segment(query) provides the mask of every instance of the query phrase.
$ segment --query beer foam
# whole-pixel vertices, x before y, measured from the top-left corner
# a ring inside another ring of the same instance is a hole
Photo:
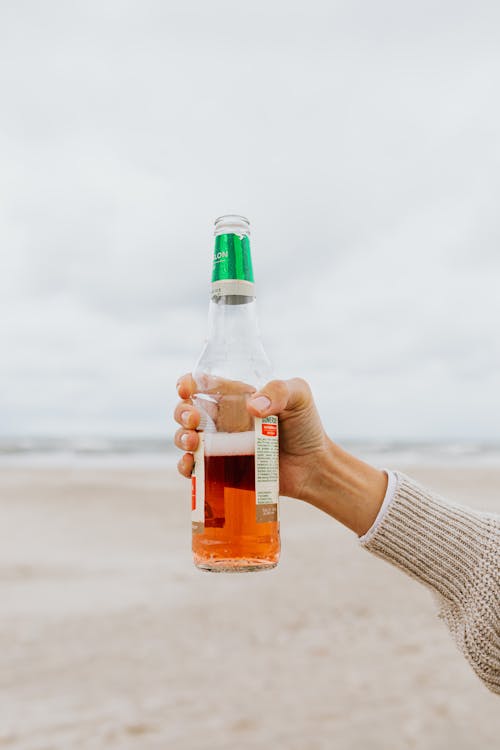
[[[205,455],[210,456],[229,456],[252,455],[255,453],[255,435],[254,431],[247,431],[243,432],[236,432],[232,433],[218,432],[213,433],[205,432],[204,437]]]

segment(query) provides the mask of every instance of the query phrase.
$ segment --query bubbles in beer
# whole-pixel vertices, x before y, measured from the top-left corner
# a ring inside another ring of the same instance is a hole
[[[227,433],[221,432],[212,433],[204,432],[205,456],[232,456],[255,455],[255,435],[254,431],[246,431],[244,432]]]

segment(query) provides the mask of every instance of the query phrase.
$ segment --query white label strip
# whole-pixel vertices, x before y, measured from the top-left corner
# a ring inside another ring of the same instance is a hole
[[[197,450],[193,453],[195,462],[194,469],[192,476],[192,522],[203,527],[205,518],[205,493],[204,438],[204,433],[199,431],[198,436],[199,441]],[[198,525],[198,531],[202,530]]]
[[[220,297],[223,296],[232,295],[255,296],[255,286],[253,282],[249,282],[245,280],[219,280],[221,281],[212,282],[211,287],[211,292],[212,296]]]
[[[255,417],[255,457],[256,501],[257,505],[264,504],[277,504],[279,497],[279,451],[278,418],[274,416],[261,418]]]

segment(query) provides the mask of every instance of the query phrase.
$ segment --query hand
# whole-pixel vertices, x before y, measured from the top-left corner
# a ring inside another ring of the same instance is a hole
[[[324,431],[308,384],[302,379],[296,378],[286,381],[278,380],[272,381],[259,391],[252,394],[247,403],[248,415],[262,417],[273,414],[279,416],[280,472],[280,494],[301,499],[306,499],[308,485],[318,461],[324,460],[329,441]],[[182,376],[178,384],[178,394],[183,400],[176,407],[174,417],[182,427],[176,432],[175,441],[177,447],[187,451],[197,450],[198,438],[195,428],[200,424],[200,413],[193,404],[193,398],[196,394],[196,385],[191,375]],[[193,455],[188,452],[179,460],[178,471],[185,476],[190,476],[193,466]],[[233,383],[232,394],[238,390]]]
[[[280,494],[304,500],[323,510],[360,535],[364,534],[373,523],[383,500],[387,485],[386,474],[374,468],[347,453],[329,439],[324,430],[308,384],[302,379],[297,378],[286,381],[273,380],[257,392],[249,393],[246,384],[232,383],[227,391],[229,381],[225,381],[225,392],[232,395],[247,393],[246,407],[249,415],[263,417],[273,414],[279,416],[280,456]],[[175,409],[174,418],[181,426],[175,434],[175,444],[185,452],[178,464],[178,470],[183,476],[190,477],[194,462],[192,453],[199,443],[196,429],[200,423],[200,412],[192,402],[196,399],[197,387],[191,373],[180,378],[177,387],[181,401]],[[217,404],[217,388],[214,387],[211,417],[216,425],[226,412]]]

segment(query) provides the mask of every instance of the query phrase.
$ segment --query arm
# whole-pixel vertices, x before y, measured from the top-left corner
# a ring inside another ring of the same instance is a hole
[[[329,439],[323,428],[308,385],[301,379],[270,382],[248,402],[248,412],[255,416],[278,415],[280,420],[280,494],[306,501],[330,515],[356,533],[365,549],[387,560],[432,589],[438,597],[442,616],[459,647],[488,688],[500,694],[500,577],[499,564],[500,518],[448,503],[401,474],[397,474],[397,485],[391,501],[386,474],[349,454]],[[196,449],[198,438],[195,430],[199,423],[199,415],[192,405],[193,381],[189,375],[179,380],[178,391],[182,400],[175,410],[175,418],[181,426],[175,437],[176,445],[186,452],[177,465],[181,474],[190,476],[193,465],[192,451]]]
[[[483,683],[493,692],[500,693],[500,517],[449,503],[402,474],[397,474],[393,497],[388,496],[380,513],[387,486],[386,475],[343,451],[340,447],[329,441],[329,448],[301,491],[301,498],[329,514],[357,533],[364,548],[398,567],[430,588],[437,596],[440,616],[446,624],[459,648]]]
[[[398,473],[396,491],[387,511],[374,530],[361,544],[367,550],[395,565],[430,588],[437,597],[441,617],[448,627],[456,643],[484,684],[495,693],[500,693],[500,517],[448,502],[403,474]]]

